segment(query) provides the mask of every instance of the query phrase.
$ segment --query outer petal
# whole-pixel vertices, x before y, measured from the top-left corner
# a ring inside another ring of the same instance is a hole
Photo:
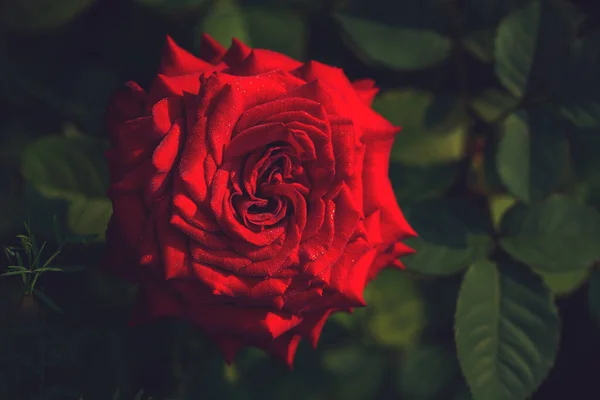
[[[272,354],[284,361],[288,366],[291,370],[296,351],[301,340],[301,336],[290,332],[268,343],[264,343],[264,347]]]
[[[380,216],[380,221],[381,237],[383,242],[391,244],[399,240],[409,237],[416,236],[414,230],[410,227],[398,205],[391,183],[388,176],[390,154],[393,142],[393,138],[373,141],[367,144],[363,173],[364,191],[364,209],[365,215],[369,215],[379,210]]]
[[[189,93],[198,94],[200,87],[200,74],[196,73],[191,73],[184,75],[170,76],[159,74],[154,81],[148,95],[147,102],[148,107],[152,107],[157,102],[167,97],[182,97],[184,92]]]
[[[222,57],[222,61],[226,64],[231,68],[234,68],[242,63],[244,60],[250,53],[253,50],[247,46],[242,42],[236,38],[232,38],[232,43],[230,47]]]
[[[357,306],[365,306],[363,295],[369,270],[377,253],[376,249],[370,248],[364,240],[360,239],[347,246],[345,251],[341,258],[331,270],[330,288],[336,291],[345,298],[348,299],[348,303]]]
[[[352,82],[352,87],[356,90],[359,96],[364,103],[370,107],[375,97],[379,93],[379,88],[375,87],[375,81],[371,79],[363,79]]]
[[[129,82],[116,91],[111,100],[107,112],[107,125],[109,132],[114,132],[121,125],[127,121],[140,117],[144,114],[145,109],[146,95],[145,91],[135,82]]]
[[[315,313],[305,314],[303,317],[302,323],[298,325],[294,330],[303,337],[310,341],[311,345],[316,348],[319,339],[323,328],[329,316],[329,315],[334,311],[330,309],[320,313]]]
[[[205,70],[212,68],[212,64],[206,61],[201,60],[179,46],[172,40],[170,36],[167,36],[159,69],[159,73],[168,76],[173,76],[186,75],[194,73],[199,73]]]
[[[416,251],[405,244],[401,242],[398,242],[393,245],[383,249],[376,257],[371,266],[367,278],[367,282],[369,282],[376,277],[379,272],[385,268],[392,267],[403,269],[406,268],[399,258],[406,255],[412,254]]]
[[[225,53],[226,53],[226,49],[224,47],[208,34],[204,33],[202,36],[200,45],[199,54],[200,58],[212,64],[217,64]]]
[[[315,61],[311,61],[292,72],[308,82],[318,79],[323,85],[325,85],[338,95],[331,99],[337,104],[337,108],[345,113],[338,115],[349,117],[362,129],[366,136],[371,137],[387,137],[396,133],[399,130],[388,121],[365,104],[341,69],[330,66]]]
[[[299,67],[303,64],[283,54],[264,49],[253,49],[250,53],[242,62],[231,65],[230,73],[237,75],[248,76],[256,75],[276,70],[290,71]]]

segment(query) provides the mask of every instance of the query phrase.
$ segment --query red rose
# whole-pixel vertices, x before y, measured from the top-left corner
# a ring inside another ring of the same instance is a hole
[[[369,107],[377,91],[371,79],[350,83],[342,70],[313,61],[304,64],[279,53],[260,49],[251,49],[235,39],[227,51],[206,35],[200,50],[200,60],[167,39],[159,73],[148,92],[132,82],[116,95],[108,113],[112,145],[107,154],[111,175],[109,194],[115,208],[107,233],[107,267],[141,284],[134,323],[162,316],[182,317],[201,328],[217,343],[229,363],[240,346],[259,346],[291,363],[301,336],[315,344],[330,313],[365,305],[362,294],[366,284],[383,266],[401,266],[397,258],[412,251],[400,241],[414,234],[397,205],[388,176],[389,157],[393,139],[399,130]]]

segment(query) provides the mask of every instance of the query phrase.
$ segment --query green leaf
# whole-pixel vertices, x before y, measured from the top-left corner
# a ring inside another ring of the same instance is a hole
[[[56,268],[61,269],[59,270],[65,273],[71,273],[83,271],[86,267],[83,265],[69,265],[67,266],[57,266]]]
[[[517,214],[509,211],[506,215],[507,222],[503,222],[508,235],[499,239],[501,246],[513,257],[541,271],[556,272],[565,272],[586,269],[600,259],[600,214],[590,207],[582,205],[567,197],[559,195],[553,195],[542,203],[528,209],[521,208]]]
[[[252,46],[250,37],[241,6],[234,0],[221,0],[215,2],[203,18],[198,27],[199,33],[207,33],[224,46],[228,46],[234,37],[247,44]]]
[[[287,8],[271,6],[245,5],[235,0],[220,0],[215,2],[196,27],[196,37],[200,38],[202,33],[208,33],[224,46],[228,47],[234,37],[251,47],[268,49],[286,54],[297,59],[304,59],[306,48],[306,22],[304,17]]]
[[[0,277],[4,277],[15,276],[25,274],[31,274],[32,272],[33,271],[25,270],[21,270],[17,271],[13,271],[7,272],[0,274]]]
[[[589,283],[588,296],[589,308],[591,315],[600,328],[600,271],[595,270],[591,276]]]
[[[43,292],[37,289],[33,289],[33,293],[44,303],[49,307],[55,311],[60,313],[64,313],[64,311],[49,297]]]
[[[466,126],[468,122],[457,99],[442,96],[434,97],[431,93],[415,90],[400,90],[386,92],[374,100],[373,108],[396,125],[402,126],[402,131],[396,136],[390,160],[409,166],[426,166],[456,162],[464,156],[466,144]]]
[[[530,210],[528,206],[518,200],[504,211],[501,217],[499,227],[499,232],[501,236],[514,236],[519,235],[523,228],[525,220]]]
[[[446,163],[427,166],[411,166],[395,162],[390,164],[390,170],[389,174],[398,202],[403,205],[427,198],[435,197],[442,194],[454,183],[457,178],[459,170],[458,162]]]
[[[489,207],[490,213],[492,217],[492,221],[496,231],[500,231],[501,222],[505,214],[518,200],[512,196],[508,195],[498,195],[496,196],[490,196],[488,199],[489,203]]]
[[[25,274],[37,274],[45,272],[73,272],[77,271],[83,268],[76,267],[72,270],[68,267],[48,267],[38,268],[34,270],[25,269],[21,267],[17,267],[20,269],[2,274],[0,276],[7,276]]]
[[[413,254],[403,257],[403,262],[408,268],[423,274],[434,275],[450,275],[458,272],[466,268],[478,259],[486,258],[493,248],[493,242],[490,235],[493,230],[491,223],[475,204],[457,199],[444,199],[442,200],[429,200],[418,203],[405,210],[406,217],[413,229],[418,233],[420,237],[407,239],[405,243],[417,251]]]
[[[72,233],[79,234],[93,234],[103,236],[111,213],[111,203],[105,196],[108,185],[108,171],[103,155],[104,143],[95,138],[84,136],[78,137],[48,136],[40,139],[27,147],[23,155],[21,167],[23,175],[44,198],[51,199],[58,199],[67,201],[68,205],[67,216],[67,226]]]
[[[598,72],[600,68],[600,28],[595,31],[575,41],[572,46],[564,73],[564,78],[555,82],[560,85],[558,96],[558,101],[562,106],[561,111],[562,115],[568,118],[578,127],[587,129],[600,128],[600,85],[600,78]]]
[[[470,267],[464,279],[458,299],[455,326],[456,344],[461,367],[475,400],[523,400],[529,397],[545,378],[554,362],[558,347],[560,331],[560,320],[550,292],[543,284],[540,278],[521,265],[504,263],[499,266],[490,261],[483,260]]]
[[[485,195],[493,195],[506,192],[506,190],[499,175],[497,167],[497,159],[499,144],[499,140],[496,139],[500,136],[500,126],[493,126],[489,135],[486,136],[483,140],[483,146],[481,153],[482,160],[478,165],[476,157],[472,168],[474,172],[478,172],[481,187]]]
[[[365,300],[369,305],[367,323],[369,332],[375,341],[382,345],[397,348],[406,348],[415,342],[422,330],[426,320],[424,305],[422,297],[417,285],[409,279],[399,270],[383,270],[367,287],[364,294]]]
[[[558,1],[550,0],[533,0],[516,9],[503,20],[498,29],[495,45],[496,75],[508,91],[515,96],[519,98],[531,90],[543,90],[553,82],[558,72],[558,65],[556,61],[566,56],[570,44],[575,34],[575,28],[568,14]]]
[[[566,139],[560,130],[560,126],[552,117],[550,113],[541,111],[531,112],[520,111],[509,116],[505,121],[496,159],[497,167],[500,178],[510,192],[525,202],[529,203],[542,200],[556,189],[566,169],[568,153]]]
[[[401,393],[409,398],[421,398],[425,399],[436,398],[445,391],[460,373],[456,355],[451,349],[440,345],[432,345],[428,346],[422,345],[412,349],[409,349],[405,355],[400,371],[398,382]]]
[[[587,280],[590,275],[590,269],[581,269],[583,270],[578,270],[566,272],[558,272],[536,271],[542,278],[555,296],[565,296],[579,289]]]
[[[365,59],[374,63],[383,65],[390,68],[401,70],[423,69],[436,66],[444,62],[449,56],[451,48],[451,40],[431,30],[406,28],[399,28],[369,20],[338,13],[333,16],[356,47],[359,54],[364,55]]]
[[[76,198],[72,201],[67,214],[67,225],[72,233],[79,235],[96,235],[102,238],[107,225],[112,213],[112,204],[107,198],[90,198],[85,196],[81,196]]]
[[[35,270],[36,273],[49,272],[64,272],[61,268],[53,267],[46,267],[42,268],[39,268]]]
[[[32,32],[57,28],[70,21],[87,9],[96,1],[94,0],[70,0],[66,1],[44,0],[22,0],[3,2],[0,6],[0,21],[11,30],[22,32]]]
[[[519,100],[505,91],[494,89],[487,89],[473,98],[472,103],[473,108],[480,118],[489,123],[494,122],[502,116],[508,113],[518,105]]]
[[[411,134],[403,137],[401,133],[395,141],[392,155],[392,159],[397,161],[404,162],[409,165],[430,165],[438,163],[447,163],[459,160],[465,155],[466,133],[465,126],[458,126],[446,135],[428,135],[417,139]],[[407,143],[407,147],[402,147],[403,142]]]

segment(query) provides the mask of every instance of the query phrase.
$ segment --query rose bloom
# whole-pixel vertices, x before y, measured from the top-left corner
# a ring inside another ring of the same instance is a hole
[[[227,50],[205,34],[198,59],[168,38],[157,77],[147,92],[132,81],[116,94],[107,113],[112,146],[106,153],[112,182],[109,190],[114,212],[107,231],[106,267],[140,285],[133,323],[140,323],[160,317],[181,317],[204,331],[217,344],[229,364],[242,346],[256,346],[284,359],[291,366],[300,339],[306,338],[315,346],[330,313],[365,306],[363,292],[366,285],[384,266],[403,267],[398,258],[413,251],[400,241],[415,234],[399,209],[388,177],[389,157],[395,135],[400,130],[369,107],[378,90],[371,79],[350,82],[342,70],[314,61],[303,63],[269,50],[251,49],[236,39]]]

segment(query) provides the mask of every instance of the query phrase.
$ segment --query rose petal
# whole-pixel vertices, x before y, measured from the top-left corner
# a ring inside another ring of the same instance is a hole
[[[129,120],[143,116],[146,102],[146,93],[137,83],[130,81],[116,91],[110,100],[107,112],[107,124],[109,131],[113,131],[115,127],[120,125]]]
[[[174,121],[181,118],[183,113],[181,99],[174,97],[169,98],[164,98],[152,106],[152,114],[154,125],[160,134],[165,135],[169,132]]]
[[[152,117],[142,117],[122,122],[118,125],[113,126],[111,130],[111,148],[105,153],[109,166],[111,176],[111,180],[120,180],[131,169],[137,167],[144,162],[149,160],[157,144],[162,140],[163,134],[155,128]]]
[[[356,155],[361,146],[357,139],[356,131],[351,120],[339,118],[332,118],[330,121],[333,152],[335,155],[335,161],[336,175],[339,179],[348,180],[354,176],[354,170],[359,167],[355,165]]]
[[[290,369],[292,369],[293,362],[296,351],[301,340],[301,336],[297,334],[287,333],[270,342],[258,343],[263,345],[261,347],[267,348],[269,352],[280,359],[285,362]]]
[[[405,244],[401,242],[398,242],[379,253],[378,254],[370,268],[368,277],[366,281],[370,281],[375,278],[380,271],[388,267],[393,267],[403,269],[405,268],[404,264],[398,258],[407,255],[412,254],[416,251]]]
[[[381,236],[383,241],[390,244],[402,239],[409,237],[416,236],[416,232],[410,227],[398,205],[391,183],[388,177],[389,161],[390,154],[393,142],[393,138],[374,141],[367,145],[363,172],[364,192],[364,213],[368,215],[380,209]]]
[[[374,99],[379,92],[379,88],[375,87],[375,81],[371,79],[363,79],[352,82],[353,87],[357,92],[362,101],[368,106],[370,107]]]
[[[188,239],[178,230],[170,224],[171,215],[170,212],[170,199],[164,199],[154,207],[157,207],[156,224],[157,235],[159,247],[162,257],[165,279],[184,278],[188,278],[194,276],[190,257],[188,253]]]
[[[399,130],[388,121],[365,104],[341,69],[323,64],[315,61],[310,61],[292,73],[310,82],[317,80],[330,91],[337,94],[327,99],[328,101],[335,110],[337,115],[349,117],[358,124],[366,136],[371,137],[386,137],[394,134]]]
[[[235,75],[248,76],[258,75],[267,72],[277,70],[290,71],[299,67],[303,64],[302,63],[283,54],[264,49],[253,49],[250,53],[244,60],[238,63],[232,64],[230,72]]]
[[[225,161],[229,161],[233,158],[249,154],[254,150],[258,148],[266,148],[266,146],[274,142],[288,142],[291,137],[291,132],[281,123],[270,123],[268,124],[256,125],[240,132],[235,135],[227,147],[225,154]]]
[[[199,53],[200,58],[213,64],[217,64],[221,57],[226,53],[226,49],[218,42],[207,33],[203,33],[201,39]]]
[[[233,38],[230,46],[222,58],[222,61],[226,63],[230,67],[234,68],[238,65],[242,63],[245,58],[249,55],[252,50],[242,42],[236,38]]]
[[[293,330],[303,337],[310,341],[310,342],[314,349],[316,347],[323,328],[329,316],[333,310],[326,310],[325,312],[319,313],[315,313],[307,314],[303,315],[302,322]]]
[[[339,258],[344,251],[347,244],[355,230],[361,215],[361,211],[357,209],[350,192],[348,188],[344,185],[335,199],[335,208],[328,209],[325,218],[328,219],[334,223],[334,233],[333,240],[330,245],[325,248],[316,241],[319,235],[316,235],[303,246],[303,250],[312,247],[321,247],[322,255],[315,260],[305,265],[305,272],[311,276],[320,279],[325,279],[321,275],[325,269],[330,269],[333,264],[337,262]]]
[[[363,240],[357,240],[352,243],[348,244],[339,261],[332,267],[330,277],[329,288],[338,292],[340,295],[348,300],[348,304],[354,307],[365,306],[363,295],[369,270],[377,254],[377,250],[371,247]]]
[[[167,97],[178,97],[182,96],[184,92],[189,93],[198,94],[200,87],[200,75],[196,73],[184,75],[170,76],[159,74],[155,79],[149,91],[147,99],[147,106],[150,107],[161,100]]]
[[[112,224],[120,229],[120,235],[124,245],[131,250],[137,250],[139,243],[139,239],[148,217],[148,213],[141,197],[138,193],[111,193],[110,197],[113,204]]]
[[[197,306],[188,303],[188,316],[192,322],[196,324],[206,331],[213,334],[228,334],[242,332],[250,338],[261,339],[270,341],[277,338],[297,325],[301,322],[301,317],[282,312],[273,312],[257,308],[244,308],[238,305],[219,304],[201,305]]]
[[[279,296],[285,292],[291,281],[291,278],[270,278],[266,279],[263,277],[243,277],[238,274],[197,262],[193,262],[193,268],[199,280],[212,290],[212,293],[219,296],[240,297],[247,297],[255,299],[264,298],[271,298]]]
[[[158,73],[168,76],[173,76],[184,75],[201,72],[212,67],[211,64],[196,57],[176,44],[170,36],[167,36]]]

